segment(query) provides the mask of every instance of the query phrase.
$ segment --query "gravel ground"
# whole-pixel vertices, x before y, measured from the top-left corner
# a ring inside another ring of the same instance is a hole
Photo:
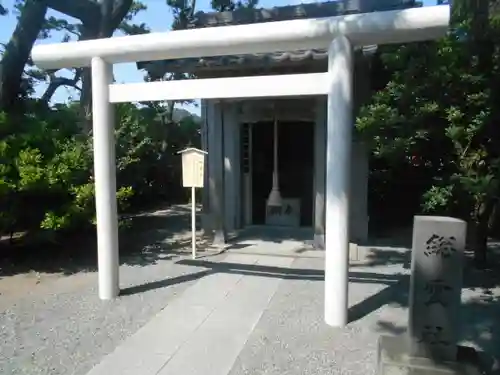
[[[387,261],[371,266],[351,266],[350,277],[350,316],[353,321],[344,329],[330,328],[323,323],[323,285],[321,271],[324,262],[320,259],[305,258],[296,260],[293,265],[295,269],[309,270],[302,279],[288,279],[283,281],[236,361],[229,375],[330,375],[334,374],[351,375],[375,375],[377,340],[381,334],[401,334],[407,330],[408,271],[404,266],[405,252],[399,252],[398,262]],[[463,295],[462,320],[462,344],[475,346],[490,355],[498,355],[500,346],[500,288],[498,283],[491,283],[488,288],[478,288],[473,275],[468,275]],[[399,251],[389,250],[395,254]],[[311,270],[319,271],[311,274]]]
[[[104,303],[98,299],[95,283],[70,293],[60,293],[54,287],[53,294],[44,298],[22,300],[12,307],[1,313],[0,317],[1,327],[0,338],[1,342],[0,365],[0,374],[85,374],[106,354],[111,352],[122,340],[136,331],[165,306],[171,298],[180,293],[194,281],[188,281],[162,288],[155,289],[132,295],[125,296],[113,301]],[[196,272],[195,267],[181,266],[172,266],[171,262],[166,262],[142,268],[126,266],[120,268],[120,272],[125,285],[138,285],[151,282],[162,282],[166,277],[173,278]]]
[[[294,262],[293,267],[297,269],[317,270],[319,274],[306,276],[306,280],[286,280],[280,284],[280,287],[237,360],[229,375],[277,375],[290,374],[313,375],[350,374],[365,375],[374,374],[376,345],[379,333],[374,323],[376,313],[355,322],[345,329],[332,329],[323,323],[323,285],[321,273],[324,262],[320,259],[303,258]],[[372,295],[383,289],[384,285],[367,283],[362,286],[353,283],[350,288],[350,297],[353,306],[363,295]]]
[[[174,264],[190,252],[190,248],[184,249],[185,244],[189,242],[189,232],[184,232],[175,227],[168,230],[153,228],[150,242],[157,245],[143,247],[139,253],[121,260],[123,264],[120,268],[120,284],[126,295],[109,302],[99,301],[97,293],[97,275],[95,271],[78,272],[69,276],[51,276],[22,296],[12,296],[8,299],[0,296],[0,374],[49,374],[82,375],[87,373],[103,356],[111,352],[117,345],[147,322],[176,296],[205,274],[198,267]],[[162,211],[156,214],[162,224],[161,217],[172,212]],[[6,277],[3,281],[17,280],[18,276]],[[172,237],[172,231],[177,231],[176,235]]]
[[[2,305],[0,295],[0,374],[69,374],[84,375],[126,338],[134,333],[172,300],[206,273],[195,266],[174,264],[189,253],[189,233],[182,230],[190,216],[181,210],[179,212],[161,211],[154,214],[155,225],[148,221],[143,228],[151,246],[143,246],[140,252],[123,258],[120,270],[121,285],[126,294],[114,301],[103,302],[98,299],[96,290],[97,278],[95,271],[81,271],[68,276],[52,277],[22,297],[12,299]],[[298,253],[292,267],[301,277],[285,277],[235,363],[230,375],[337,374],[350,374],[369,375],[374,373],[377,337],[382,333],[397,334],[406,331],[407,311],[406,305],[408,284],[407,253],[403,250],[385,249],[368,265],[352,265],[350,272],[350,297],[352,322],[346,330],[329,329],[323,322],[323,306],[322,259],[307,257]],[[463,294],[463,340],[494,355],[500,346],[500,291],[498,278],[468,272],[466,279],[466,288]],[[225,255],[218,255],[209,260],[222,260]]]

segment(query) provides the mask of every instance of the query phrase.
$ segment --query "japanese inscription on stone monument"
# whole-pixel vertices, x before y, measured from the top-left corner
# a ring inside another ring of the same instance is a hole
[[[430,306],[434,304],[438,304],[446,308],[448,304],[447,297],[448,297],[447,293],[453,291],[453,288],[446,283],[443,279],[439,278],[440,279],[435,279],[430,281],[426,283],[424,289],[428,294],[427,299],[425,303],[426,306]]]
[[[465,245],[465,222],[457,219],[443,217],[417,216],[415,220],[412,255],[412,268],[410,298],[410,313],[409,332],[411,355],[422,357],[431,357],[446,360],[452,360],[456,357],[457,329],[458,324],[457,317],[460,303],[463,249]]]
[[[457,251],[454,244],[455,240],[456,240],[454,236],[448,237],[440,236],[436,234],[432,234],[426,242],[426,249],[423,253],[427,256],[435,255],[440,256],[444,258],[447,258],[453,255]]]

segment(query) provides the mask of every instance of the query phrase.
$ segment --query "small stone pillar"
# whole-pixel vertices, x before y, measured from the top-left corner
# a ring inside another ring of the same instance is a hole
[[[463,221],[456,218],[427,216],[416,216],[414,220],[409,307],[409,341],[410,355],[417,357],[427,357],[441,360],[454,361],[457,357],[457,344],[460,326],[459,317],[460,312],[463,266],[463,254],[465,246],[467,224]]]
[[[460,332],[460,311],[464,252],[467,226],[464,221],[450,217],[416,216],[414,220],[409,308],[409,329],[407,334],[399,336],[382,336],[379,341],[378,352],[378,374],[424,374],[429,375],[480,374],[478,356],[474,349],[457,345]]]

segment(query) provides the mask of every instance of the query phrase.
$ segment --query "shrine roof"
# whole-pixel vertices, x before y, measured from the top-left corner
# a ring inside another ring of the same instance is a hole
[[[217,12],[197,12],[193,21],[188,25],[189,29],[259,23],[300,19],[332,17],[351,14],[402,9],[420,6],[415,0],[340,0],[333,1],[275,7],[270,9],[257,9],[241,8],[233,11]],[[151,62],[137,62],[138,69],[145,69],[153,76],[157,77],[169,72],[193,73],[200,70],[242,69],[251,66],[276,66],[326,61],[328,54],[323,48],[298,51],[286,51],[271,53],[251,54],[180,59]],[[360,49],[365,53],[372,53],[376,50],[376,46],[368,46]]]

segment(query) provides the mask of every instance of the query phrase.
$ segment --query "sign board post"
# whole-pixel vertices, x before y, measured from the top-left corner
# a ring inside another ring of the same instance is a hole
[[[182,167],[183,187],[191,187],[191,207],[192,251],[192,258],[196,259],[196,205],[195,188],[202,188],[204,183],[204,168],[206,152],[195,148],[187,148],[179,152],[182,156]]]

